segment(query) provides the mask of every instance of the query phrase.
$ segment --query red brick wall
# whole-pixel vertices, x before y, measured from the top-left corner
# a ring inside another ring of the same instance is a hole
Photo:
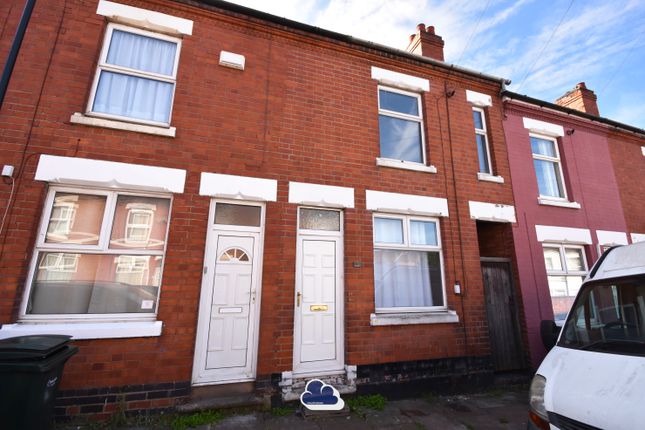
[[[513,204],[498,84],[452,73],[447,83],[454,96],[444,99],[445,70],[408,59],[398,59],[375,50],[354,47],[231,14],[213,13],[176,3],[157,1],[129,1],[125,3],[194,20],[194,35],[183,38],[172,123],[177,129],[176,139],[70,124],[70,114],[85,110],[106,23],[95,12],[95,2],[69,0],[61,22],[61,0],[38,4],[0,117],[2,146],[0,162],[24,166],[3,244],[0,283],[0,323],[16,321],[46,186],[33,180],[39,153],[62,155],[187,169],[186,192],[174,196],[158,318],[164,322],[163,336],[152,338],[78,341],[81,351],[67,365],[62,388],[70,388],[190,380],[207,223],[209,199],[198,195],[200,172],[212,172],[278,179],[278,202],[267,204],[258,367],[258,376],[292,369],[293,303],[295,276],[296,206],[288,203],[288,181],[345,186],[355,188],[356,208],[345,211],[345,325],[346,363],[361,364],[489,354],[476,225],[468,213],[468,200]],[[365,210],[365,189],[448,198],[450,217],[441,219],[448,306],[459,313],[460,324],[370,327],[369,316],[374,310],[372,214]],[[427,155],[438,171],[437,175],[374,166],[379,154],[377,84],[371,77],[371,65],[430,79],[430,91],[423,95]],[[477,181],[477,158],[471,110],[465,99],[465,88],[492,95],[494,106],[487,111],[496,173],[506,178],[505,185]],[[244,72],[217,66],[220,50],[244,54],[248,65]],[[451,286],[459,278],[465,292],[463,296],[453,295]],[[364,264],[358,269],[351,265],[357,260]]]

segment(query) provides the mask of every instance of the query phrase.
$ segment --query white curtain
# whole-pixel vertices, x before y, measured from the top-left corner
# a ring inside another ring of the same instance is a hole
[[[384,243],[403,244],[403,224],[401,219],[385,218],[374,218],[374,241],[378,243]]]
[[[393,250],[375,249],[374,256],[375,288],[375,300],[376,308],[407,307],[426,307],[433,306],[431,291],[430,270],[428,263],[427,252]]]
[[[559,182],[559,172],[557,172],[558,167],[556,163],[554,162],[542,160],[534,160],[534,164],[537,178],[540,195],[555,197],[564,197],[561,192]]]
[[[101,70],[92,111],[158,122],[168,123],[170,114],[174,84],[141,77]],[[175,43],[115,30],[112,36],[111,43],[106,62],[112,64],[138,70],[172,76],[177,46]]]

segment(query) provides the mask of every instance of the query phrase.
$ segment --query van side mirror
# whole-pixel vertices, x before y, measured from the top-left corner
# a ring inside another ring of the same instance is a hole
[[[557,326],[553,320],[543,320],[540,324],[540,331],[541,339],[547,351],[550,351],[556,343],[560,332],[561,328]]]

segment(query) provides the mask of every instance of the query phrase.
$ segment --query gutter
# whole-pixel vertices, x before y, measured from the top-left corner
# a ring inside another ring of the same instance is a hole
[[[282,26],[298,30],[342,42],[352,45],[356,45],[375,50],[380,51],[385,54],[392,55],[402,58],[413,60],[445,69],[450,73],[453,71],[501,84],[502,86],[511,84],[511,81],[507,79],[469,69],[430,58],[410,53],[406,51],[394,48],[318,27],[292,20],[221,0],[174,0],[175,2],[185,4],[192,5],[203,9],[208,6],[270,22]]]
[[[17,58],[34,6],[37,0],[26,0],[25,6],[10,49],[0,81],[0,109],[2,106],[3,102],[8,86]]]
[[[532,105],[579,117],[590,121],[607,125],[620,129],[645,137],[645,130],[637,127],[625,124],[603,117],[593,115],[570,108],[561,106],[556,104],[506,90],[503,90],[501,94],[502,98],[521,101]]]

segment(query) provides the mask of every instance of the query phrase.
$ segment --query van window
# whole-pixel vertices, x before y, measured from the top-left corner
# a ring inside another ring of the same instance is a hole
[[[563,333],[559,346],[601,352],[634,355],[645,355],[645,275],[621,280],[609,280],[585,285],[578,296],[564,326]]]

